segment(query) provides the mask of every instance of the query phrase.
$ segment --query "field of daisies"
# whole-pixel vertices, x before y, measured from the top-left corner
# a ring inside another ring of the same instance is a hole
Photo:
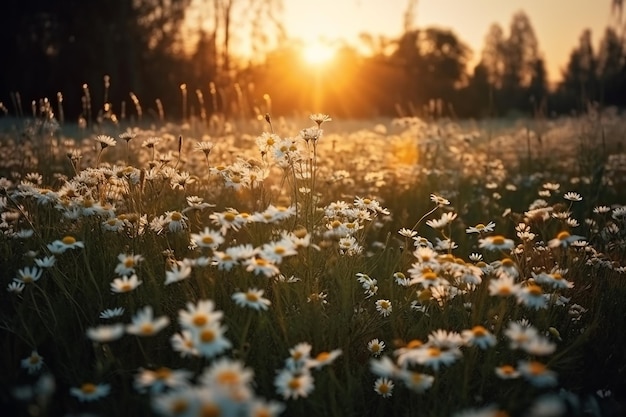
[[[320,114],[288,120],[266,116],[253,121],[228,121],[218,117],[184,123],[127,124],[109,120],[78,126],[62,126],[49,108],[31,119],[3,119],[0,131],[0,336],[0,406],[14,416],[455,416],[622,416],[626,394],[626,191],[626,120],[616,113],[596,112],[573,118],[521,121],[517,123],[433,121],[410,118],[350,122]]]

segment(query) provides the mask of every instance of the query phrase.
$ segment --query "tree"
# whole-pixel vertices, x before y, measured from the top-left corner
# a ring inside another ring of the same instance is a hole
[[[601,100],[604,104],[613,105],[624,104],[622,95],[624,84],[624,45],[613,27],[607,27],[599,47],[597,62],[597,69],[600,86],[600,96]]]
[[[584,109],[589,103],[598,99],[598,77],[597,60],[593,52],[592,34],[591,30],[587,29],[580,36],[578,46],[571,53],[565,70],[562,75],[562,81],[559,88],[571,100],[577,103],[578,109]]]

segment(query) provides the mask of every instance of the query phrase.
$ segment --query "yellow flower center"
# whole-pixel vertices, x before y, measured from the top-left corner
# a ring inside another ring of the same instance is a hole
[[[389,393],[390,389],[390,387],[389,385],[385,383],[381,383],[378,387],[378,389],[381,394],[385,394]]]
[[[545,373],[546,369],[545,365],[541,363],[536,361],[533,361],[529,363],[529,372],[533,375],[540,375],[544,373]]]
[[[423,344],[421,341],[417,339],[412,339],[414,340],[409,341],[407,345],[407,348],[412,349],[421,347]]]
[[[515,369],[513,366],[509,365],[504,365],[500,367],[500,371],[504,374],[507,375],[511,375],[515,373]]]
[[[571,236],[569,232],[565,231],[559,232],[556,238],[559,240],[565,240]]]
[[[93,394],[97,389],[96,385],[95,385],[92,383],[85,383],[81,385],[80,390],[85,394]]]
[[[515,264],[515,263],[512,259],[508,258],[504,258],[503,260],[502,258],[501,264],[504,268],[505,267],[509,268],[514,266]]]
[[[433,358],[441,356],[441,349],[437,347],[432,347],[428,349],[428,356]]]
[[[133,288],[131,284],[127,282],[124,282],[119,286],[119,290],[122,292],[128,292],[132,290]]]
[[[76,243],[76,239],[74,237],[70,236],[65,236],[62,240],[62,242],[66,245],[71,245],[75,243]]]
[[[504,236],[498,235],[493,237],[492,238],[492,243],[495,245],[503,245],[505,242],[505,240]]]
[[[542,290],[539,286],[531,284],[531,285],[528,286],[528,293],[534,296],[538,296],[542,295]]]
[[[330,353],[328,352],[321,352],[316,356],[316,360],[321,361],[325,361],[329,359],[330,357]]]
[[[182,220],[182,214],[178,212],[173,212],[171,215],[171,220],[174,221],[178,221]]]
[[[214,239],[210,236],[206,235],[208,236],[203,236],[201,240],[203,244],[208,244],[206,245],[212,244],[214,243]]]
[[[245,297],[247,301],[254,303],[259,301],[259,299],[258,295],[254,293],[248,292]]]
[[[476,225],[475,228],[476,229],[480,231],[483,231],[481,230],[485,229],[485,225],[481,223],[480,223]]]
[[[164,367],[162,367],[155,370],[155,374],[156,378],[160,380],[164,380],[170,377],[172,373],[171,369]]]
[[[219,383],[223,385],[236,385],[239,381],[240,380],[239,375],[235,372],[230,370],[226,370],[224,371],[219,373],[216,378]]]
[[[216,337],[216,335],[214,331],[210,330],[205,330],[200,333],[200,340],[204,343],[210,343],[214,341]]]
[[[561,274],[559,273],[554,273],[552,276],[554,280],[562,280],[563,278]]]
[[[218,405],[210,403],[208,404],[204,404],[201,408],[199,414],[200,417],[218,417],[222,414],[220,409]]]
[[[236,215],[234,214],[235,213],[229,212],[224,215],[224,220],[228,222],[232,222],[236,219]]]
[[[131,257],[127,258],[126,258],[124,262],[124,266],[127,268],[132,268],[135,264],[134,259]]]
[[[437,279],[437,274],[431,271],[430,271],[423,274],[423,279],[429,281],[433,281]]]
[[[300,388],[302,384],[298,378],[293,378],[289,381],[288,386],[291,390],[296,390]]]
[[[473,333],[475,337],[483,337],[487,335],[488,333],[486,329],[482,326],[478,325],[479,326],[474,326],[472,329],[472,333]]]
[[[188,410],[189,406],[188,402],[184,399],[181,398],[177,399],[172,402],[170,411],[171,411],[173,415],[181,415],[185,413]]]
[[[150,335],[154,333],[154,326],[150,323],[143,323],[140,328],[140,332],[145,335]]]
[[[205,316],[207,315],[201,314],[200,313],[195,315],[194,316],[192,320],[193,325],[197,327],[201,327],[207,324],[208,320],[209,319]]]

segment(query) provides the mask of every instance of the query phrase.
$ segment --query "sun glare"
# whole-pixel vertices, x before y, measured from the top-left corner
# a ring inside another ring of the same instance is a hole
[[[330,61],[334,58],[336,50],[331,46],[327,44],[317,41],[318,42],[309,43],[303,46],[302,55],[305,61],[310,64],[319,65],[324,64]]]

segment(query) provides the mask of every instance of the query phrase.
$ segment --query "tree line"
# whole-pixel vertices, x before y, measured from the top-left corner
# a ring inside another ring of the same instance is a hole
[[[231,117],[248,117],[269,112],[285,115],[317,111],[344,117],[405,116],[499,117],[514,114],[549,115],[583,111],[592,104],[620,107],[626,105],[626,48],[621,13],[621,1],[614,1],[615,22],[608,25],[595,49],[591,30],[583,31],[556,86],[548,84],[546,63],[529,17],[522,11],[514,14],[507,29],[495,23],[488,29],[477,64],[470,68],[473,52],[452,30],[434,27],[417,28],[410,25],[411,9],[407,8],[404,31],[397,39],[362,33],[360,46],[341,44],[334,59],[325,66],[312,66],[301,59],[300,46],[287,38],[280,17],[281,0],[122,0],[94,1],[72,0],[5,0],[0,15],[0,35],[3,40],[3,64],[0,68],[0,108],[7,114],[20,116],[39,112],[44,98],[51,108],[62,110],[68,122],[80,119],[90,122],[99,118],[185,119],[219,114]],[[232,46],[234,38],[248,40],[253,56],[240,57]]]

